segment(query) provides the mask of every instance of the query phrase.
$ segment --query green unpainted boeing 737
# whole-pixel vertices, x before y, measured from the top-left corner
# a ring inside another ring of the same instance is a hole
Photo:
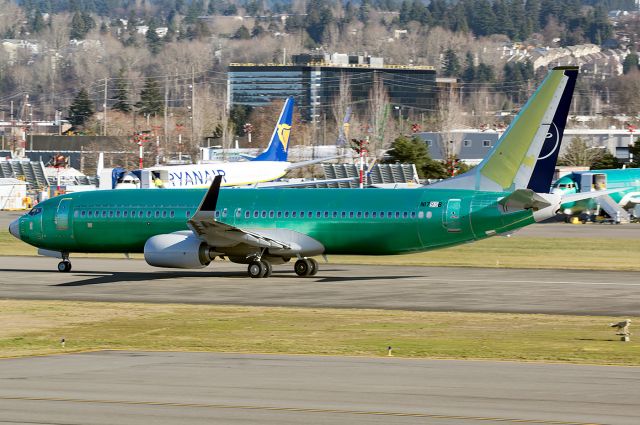
[[[234,262],[248,265],[248,274],[252,277],[265,277],[271,274],[271,265],[295,260],[294,271],[301,276],[315,275],[319,264],[310,257],[325,254],[355,254],[376,255],[399,254],[448,247],[510,232],[555,215],[562,203],[593,196],[588,194],[561,195],[548,193],[578,72],[577,67],[559,67],[552,70],[482,163],[468,173],[419,189],[220,189],[220,178],[216,178],[208,190],[150,190],[140,189],[86,192],[64,195],[44,201],[10,225],[10,232],[16,237],[39,248],[39,253],[62,258],[57,269],[67,273],[71,268],[69,253],[143,253],[147,263],[153,266],[179,268],[203,268],[217,256],[225,257]]]

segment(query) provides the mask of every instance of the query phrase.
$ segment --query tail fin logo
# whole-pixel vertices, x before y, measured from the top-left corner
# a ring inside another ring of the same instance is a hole
[[[278,124],[277,129],[277,134],[279,139],[282,144],[285,151],[287,150],[291,128],[291,125],[284,123],[282,124]]]
[[[559,146],[560,142],[559,133],[558,129],[555,123],[552,123],[547,134],[538,160],[542,160],[547,158],[551,156],[555,152]]]

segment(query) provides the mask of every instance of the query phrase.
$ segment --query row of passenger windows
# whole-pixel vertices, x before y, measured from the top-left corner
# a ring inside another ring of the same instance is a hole
[[[245,210],[243,214],[243,210],[239,208],[235,210],[235,217],[248,219],[252,218],[314,218],[364,218],[381,219],[386,218],[391,219],[424,217],[424,212],[409,211],[303,211]],[[114,218],[175,218],[177,213],[173,210],[141,210],[74,210],[74,217],[91,218]],[[230,212],[226,208],[222,210],[216,210],[214,214],[216,218],[227,218]],[[191,216],[191,212],[186,210],[185,217],[188,218]]]
[[[177,215],[174,210],[132,210],[131,211],[125,210],[74,210],[74,217],[91,218],[107,217],[126,218],[153,218],[151,217],[160,218],[173,218]],[[186,211],[186,217],[190,218],[190,211]]]

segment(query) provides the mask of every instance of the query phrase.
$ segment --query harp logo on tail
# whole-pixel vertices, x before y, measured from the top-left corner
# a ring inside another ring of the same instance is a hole
[[[287,147],[289,139],[291,129],[291,125],[284,123],[282,124],[278,124],[277,129],[277,134],[279,139],[282,144],[285,151],[287,150]]]

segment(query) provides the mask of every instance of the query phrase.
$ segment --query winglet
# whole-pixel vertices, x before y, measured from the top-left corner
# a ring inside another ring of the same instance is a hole
[[[211,185],[203,199],[199,207],[197,212],[206,211],[215,211],[216,207],[221,184],[222,176],[216,175]]]

